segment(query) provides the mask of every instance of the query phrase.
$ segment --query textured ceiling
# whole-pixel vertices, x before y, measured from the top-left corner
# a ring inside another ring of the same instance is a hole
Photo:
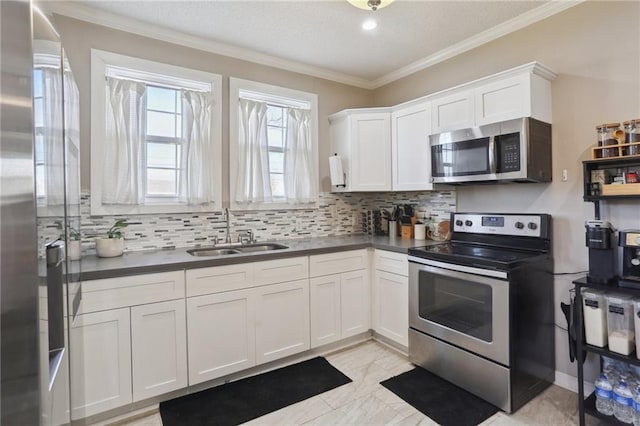
[[[376,12],[360,10],[341,0],[323,1],[300,0],[296,1],[220,1],[93,1],[81,0],[70,3],[130,18],[190,35],[362,79],[373,81],[458,43],[540,6],[545,6],[545,1],[420,1],[398,0],[387,7]],[[361,24],[367,17],[378,20],[378,28],[368,32],[361,29]]]

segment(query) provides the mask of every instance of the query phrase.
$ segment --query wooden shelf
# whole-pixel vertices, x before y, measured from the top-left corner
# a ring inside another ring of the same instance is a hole
[[[632,155],[624,155],[628,148],[637,146],[640,151],[640,142],[634,142],[632,143],[626,143],[614,145],[599,146],[592,148],[592,159],[597,160],[623,159],[628,158],[640,158],[640,154]],[[606,149],[608,153],[615,151],[616,155],[610,155],[605,158],[603,154]]]

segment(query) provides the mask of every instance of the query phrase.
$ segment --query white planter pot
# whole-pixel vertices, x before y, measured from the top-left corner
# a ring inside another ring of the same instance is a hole
[[[96,238],[96,250],[98,257],[116,257],[122,255],[124,248],[124,238]]]
[[[67,250],[68,258],[73,261],[76,260],[80,260],[82,255],[81,248],[81,241],[77,241],[73,240],[74,241],[69,241]]]

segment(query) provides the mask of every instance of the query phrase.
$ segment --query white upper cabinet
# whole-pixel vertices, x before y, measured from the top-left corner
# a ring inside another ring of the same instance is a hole
[[[524,117],[531,117],[544,122],[552,123],[551,102],[551,82],[557,74],[536,61],[527,64],[517,67],[443,91],[428,97],[432,103],[432,134],[478,126]]]
[[[431,181],[431,154],[429,146],[429,135],[431,131],[431,102],[420,102],[420,103],[400,106],[394,109],[391,116],[392,136],[392,187],[393,191],[414,190],[433,190],[433,185]]]
[[[439,133],[450,130],[472,127],[475,125],[474,108],[474,94],[473,90],[463,90],[448,94],[444,94],[432,100],[432,133]]]
[[[336,153],[342,157],[343,170],[346,176],[346,188],[333,188],[337,191],[355,192],[374,191],[391,191],[391,118],[390,109],[385,108],[346,110],[329,116],[331,131],[331,154]]]

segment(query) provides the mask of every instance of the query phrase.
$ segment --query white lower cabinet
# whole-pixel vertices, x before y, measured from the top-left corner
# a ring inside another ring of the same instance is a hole
[[[306,350],[310,348],[309,315],[309,280],[307,279],[254,288],[256,299],[256,362],[259,364],[271,361]]]
[[[376,270],[375,275],[373,304],[374,302],[374,328],[377,333],[405,346],[408,346],[408,277],[378,270]]]
[[[213,379],[254,366],[255,362],[255,299],[253,289],[246,289],[227,292],[187,298],[187,308],[189,360],[189,384],[192,385]]]
[[[336,341],[341,338],[341,305],[340,274],[334,274],[310,279],[310,303],[311,347],[316,347]]]
[[[168,301],[131,307],[132,375],[133,401],[138,401],[186,387],[187,381],[186,319],[185,314],[185,303],[184,299]]]
[[[408,303],[408,258],[406,254],[380,250],[376,250],[374,260],[375,276],[373,286],[372,308],[373,312],[373,329],[379,334],[406,347],[408,346],[408,330],[409,326]]]
[[[132,402],[131,350],[130,327],[130,308],[123,308],[85,314],[77,317],[71,329],[70,338],[71,383],[71,407],[72,420],[79,419],[127,404]]]
[[[318,277],[310,279],[311,347],[316,347],[368,331],[370,327],[370,299],[368,270],[357,270],[349,272]]]
[[[341,338],[349,337],[369,330],[371,322],[370,319],[370,299],[368,270],[360,270],[341,274]]]

